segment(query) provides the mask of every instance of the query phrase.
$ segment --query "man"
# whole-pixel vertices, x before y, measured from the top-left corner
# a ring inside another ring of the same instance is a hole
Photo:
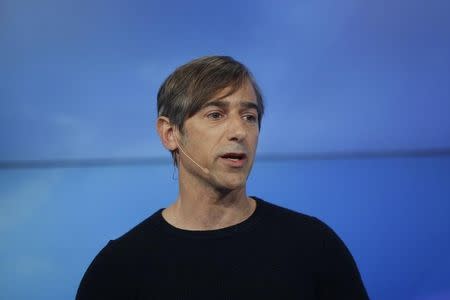
[[[163,83],[158,93],[158,109],[157,130],[164,146],[171,152],[179,174],[179,195],[175,202],[167,208],[159,210],[120,238],[110,241],[95,258],[84,275],[77,293],[77,299],[325,299],[369,299],[353,258],[341,239],[325,224],[316,218],[272,204],[256,197],[247,197],[246,182],[254,160],[264,107],[260,91],[248,69],[230,57],[210,56],[194,60],[176,69]]]

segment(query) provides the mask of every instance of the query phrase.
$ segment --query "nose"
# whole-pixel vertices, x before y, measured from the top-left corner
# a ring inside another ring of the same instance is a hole
[[[242,116],[238,115],[229,118],[227,126],[227,134],[228,140],[232,141],[236,141],[239,142],[245,139],[247,135],[247,130],[245,122],[241,117]]]

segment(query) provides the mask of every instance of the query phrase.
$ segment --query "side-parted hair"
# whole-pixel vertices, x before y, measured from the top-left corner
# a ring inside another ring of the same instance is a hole
[[[168,76],[159,89],[157,97],[157,106],[158,116],[164,116],[168,118],[172,124],[176,126],[181,133],[185,120],[191,117],[201,109],[205,103],[212,99],[219,92],[226,88],[230,88],[228,92],[223,98],[231,95],[243,86],[246,82],[250,82],[254,89],[257,99],[258,126],[261,127],[261,123],[264,112],[264,105],[261,92],[252,74],[245,65],[228,56],[205,56],[193,60],[177,68],[173,73]],[[175,153],[171,152],[175,163],[176,165]]]

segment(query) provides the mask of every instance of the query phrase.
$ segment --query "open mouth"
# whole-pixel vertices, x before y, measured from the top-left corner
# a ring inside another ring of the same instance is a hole
[[[231,161],[235,161],[235,162],[243,160],[246,158],[246,154],[242,153],[228,153],[220,157]]]

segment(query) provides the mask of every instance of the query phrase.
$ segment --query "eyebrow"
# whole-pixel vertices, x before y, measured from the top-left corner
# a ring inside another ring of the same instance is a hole
[[[229,106],[229,102],[221,100],[211,100],[203,105],[201,109],[203,109],[212,106],[216,106],[222,108],[226,108]],[[240,105],[242,108],[249,109],[254,109],[258,111],[259,113],[259,108],[257,104],[255,102],[249,101],[243,101],[245,102],[241,102]]]

